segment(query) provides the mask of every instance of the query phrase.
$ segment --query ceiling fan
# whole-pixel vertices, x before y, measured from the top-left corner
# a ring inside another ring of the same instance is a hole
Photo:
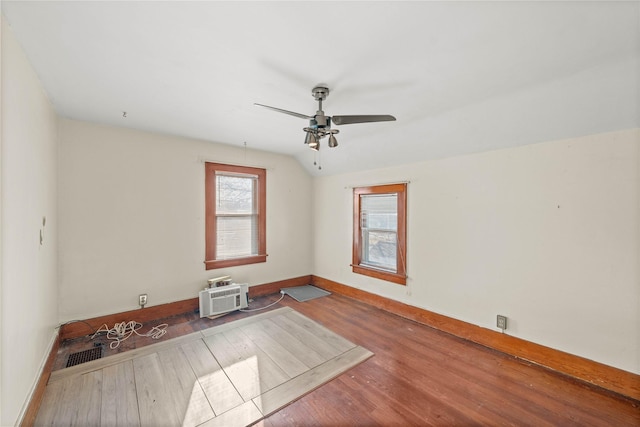
[[[306,132],[304,143],[308,145],[312,150],[319,151],[320,139],[329,136],[328,145],[332,148],[336,147],[338,143],[335,137],[339,130],[331,128],[332,123],[336,125],[374,122],[389,121],[395,121],[396,117],[389,115],[351,115],[327,116],[322,109],[322,101],[326,99],[329,94],[329,89],[326,84],[318,84],[312,90],[312,96],[319,102],[318,110],[315,115],[311,116],[257,103],[255,105],[267,108],[282,113],[309,120],[309,126],[302,129]]]

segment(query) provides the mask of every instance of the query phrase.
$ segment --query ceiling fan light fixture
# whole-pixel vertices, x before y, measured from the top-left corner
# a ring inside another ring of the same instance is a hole
[[[312,149],[316,151],[318,151],[319,147],[319,143],[318,139],[316,135],[312,130],[308,130],[307,132],[307,136],[305,138],[305,144],[306,144]]]
[[[304,142],[304,144],[308,144],[307,145],[312,141],[313,136],[311,132],[307,131],[306,134]]]
[[[333,133],[331,133],[329,137],[328,144],[330,148],[334,148],[338,146],[338,142]]]

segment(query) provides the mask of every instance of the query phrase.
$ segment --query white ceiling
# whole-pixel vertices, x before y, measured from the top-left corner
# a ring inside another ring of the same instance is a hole
[[[109,1],[4,1],[2,11],[40,78],[57,112],[65,117],[195,138],[293,155],[315,176],[369,169],[607,131],[640,126],[640,2],[626,2],[361,2],[357,1],[321,2]],[[338,148],[321,147],[321,172],[313,164],[315,154],[303,144],[305,120],[254,106],[256,102],[313,116],[317,107],[310,90],[320,81],[328,84],[332,92],[323,104],[325,114],[393,114],[398,121],[339,126]]]

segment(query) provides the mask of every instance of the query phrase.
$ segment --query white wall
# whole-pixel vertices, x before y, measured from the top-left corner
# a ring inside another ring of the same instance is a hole
[[[13,425],[19,419],[48,354],[57,320],[57,119],[49,101],[21,48],[13,36],[9,26],[2,17],[2,130],[0,178],[1,184],[1,321],[0,337],[2,346],[0,352],[2,388],[0,425]],[[40,231],[44,242],[40,244]],[[43,217],[47,222],[43,228]]]
[[[208,278],[228,273],[236,281],[256,285],[311,274],[311,178],[293,158],[249,149],[69,120],[61,120],[59,167],[60,171],[60,278],[59,304],[61,320],[89,318],[138,308],[138,294],[147,292],[150,306],[196,297]],[[267,263],[208,271],[204,267],[204,160],[267,168]]]
[[[366,172],[319,178],[314,181],[315,230],[313,274],[494,330],[496,313],[509,317],[509,334],[636,373],[640,373],[640,130],[636,129],[526,146]],[[399,181],[408,180],[408,287],[403,287],[352,273],[349,264],[351,260],[352,195],[349,187]]]

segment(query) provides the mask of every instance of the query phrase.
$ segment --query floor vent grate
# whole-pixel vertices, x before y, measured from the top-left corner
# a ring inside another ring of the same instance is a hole
[[[98,346],[100,347],[95,347],[88,350],[70,354],[67,361],[66,367],[69,367],[77,365],[102,358],[102,346]]]

